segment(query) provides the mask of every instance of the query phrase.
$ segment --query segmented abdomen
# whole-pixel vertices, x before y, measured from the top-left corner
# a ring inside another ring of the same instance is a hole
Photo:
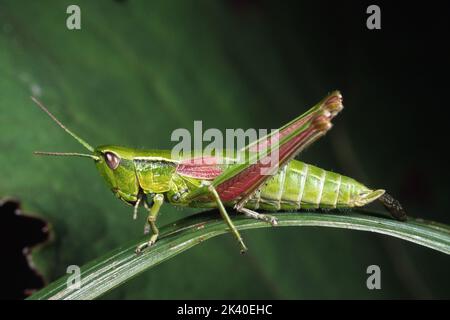
[[[299,161],[293,160],[284,167],[275,175],[246,203],[245,207],[255,210],[259,209],[272,211],[281,210],[313,209],[324,208],[346,208],[354,206],[353,200],[360,194],[369,190],[368,188],[351,178],[310,165]]]

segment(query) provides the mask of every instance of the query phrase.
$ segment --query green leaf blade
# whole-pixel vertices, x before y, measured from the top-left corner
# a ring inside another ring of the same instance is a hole
[[[141,273],[157,265],[202,242],[214,237],[228,232],[225,224],[220,218],[217,212],[213,210],[188,217],[161,229],[161,237],[155,245],[140,255],[134,254],[135,247],[147,239],[143,237],[129,243],[89,263],[81,268],[81,278],[82,284],[80,289],[74,290],[67,285],[69,275],[63,277],[28,298],[32,300],[53,299],[95,299]],[[241,216],[233,216],[233,221],[239,230],[247,230],[259,228],[272,228],[295,226],[314,226],[339,228],[373,232],[398,238],[437,250],[446,254],[450,254],[450,227],[438,223],[411,218],[406,222],[401,222],[377,216],[370,216],[361,211],[348,214],[336,214],[305,212],[277,214],[279,221],[278,227],[272,227],[265,222],[245,218]]]

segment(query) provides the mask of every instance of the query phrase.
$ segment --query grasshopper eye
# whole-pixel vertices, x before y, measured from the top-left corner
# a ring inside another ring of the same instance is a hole
[[[107,152],[103,155],[105,156],[105,160],[107,164],[110,169],[114,170],[119,166],[121,159],[115,154],[111,152]]]

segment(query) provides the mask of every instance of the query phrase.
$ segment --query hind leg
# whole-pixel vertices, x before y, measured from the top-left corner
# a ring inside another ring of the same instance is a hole
[[[237,211],[245,214],[245,216],[259,220],[261,220],[265,221],[269,223],[273,226],[275,226],[278,224],[278,220],[273,216],[269,215],[261,214],[246,208],[237,208]]]

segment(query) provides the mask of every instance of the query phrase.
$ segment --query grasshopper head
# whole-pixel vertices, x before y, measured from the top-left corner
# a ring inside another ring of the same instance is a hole
[[[102,146],[95,148],[94,155],[99,159],[94,162],[101,176],[103,177],[110,188],[117,197],[129,203],[134,203],[137,199],[139,191],[139,185],[133,161],[133,152],[131,149],[117,146]]]
[[[132,159],[133,152],[131,149],[117,146],[102,146],[94,148],[66,127],[41,103],[36,99],[32,97],[32,100],[60,126],[64,130],[88,150],[89,154],[80,153],[44,152],[34,152],[38,155],[61,156],[75,156],[89,158],[93,159],[99,172],[104,178],[111,189],[116,196],[128,203],[134,203],[137,199],[139,191],[139,186]]]

